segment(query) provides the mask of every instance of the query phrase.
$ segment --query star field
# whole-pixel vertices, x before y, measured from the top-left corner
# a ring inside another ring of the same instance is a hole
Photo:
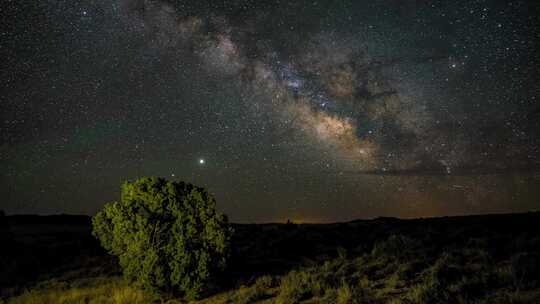
[[[149,175],[189,181],[208,187],[216,196],[219,207],[234,221],[335,221],[382,216],[413,217],[538,210],[540,194],[540,155],[539,55],[535,48],[540,38],[538,6],[534,1],[431,1],[420,3],[393,1],[207,1],[124,0],[110,1],[83,1],[7,2],[2,4],[0,29],[2,64],[0,150],[3,208],[8,213],[94,213],[106,202],[117,199],[121,181]]]

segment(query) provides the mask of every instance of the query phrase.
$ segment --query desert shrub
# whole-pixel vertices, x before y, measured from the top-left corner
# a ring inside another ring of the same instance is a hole
[[[182,182],[169,182],[161,178],[143,178],[133,182],[126,182],[122,187],[120,201],[106,204],[104,208],[93,217],[93,233],[109,253],[118,256],[125,277],[154,292],[179,292],[190,298],[196,298],[207,288],[213,276],[225,267],[230,248],[231,229],[225,216],[215,211],[215,199],[203,188]]]
[[[275,287],[275,283],[276,283],[273,277],[268,275],[266,275],[258,278],[253,286],[256,290],[263,292],[271,288]]]
[[[462,276],[461,269],[453,263],[454,261],[453,256],[449,253],[443,253],[435,263],[423,273],[422,280],[420,283],[412,287],[408,295],[410,301],[414,303],[449,303],[450,295],[447,289],[451,284],[457,282]]]
[[[424,271],[421,277],[422,281],[411,289],[409,293],[409,299],[414,303],[468,303],[476,301],[492,290],[500,285],[498,277],[504,277],[504,273],[498,267],[494,267],[493,262],[491,258],[486,251],[478,249],[464,249],[460,251],[443,252],[433,265]]]
[[[343,281],[343,283],[337,288],[336,292],[335,301],[331,301],[331,303],[344,304],[365,304],[374,303],[374,297],[367,292],[367,290],[361,288],[361,286],[347,283],[348,282]]]
[[[427,280],[411,288],[408,294],[408,300],[413,303],[448,303],[448,295],[441,286],[440,282],[436,280]]]
[[[412,261],[408,263],[406,262],[400,264],[396,272],[397,279],[402,280],[409,280],[413,279],[416,275],[420,273],[426,268],[426,264],[425,262],[421,260],[416,260],[418,261]]]
[[[353,291],[349,285],[348,284],[344,284],[337,289],[336,302],[339,304],[348,304],[352,303],[354,295],[353,296]]]
[[[257,301],[274,296],[271,290],[274,286],[275,281],[271,276],[265,275],[266,276],[259,277],[252,286],[248,287],[243,286],[239,288],[237,292],[233,294],[233,296],[228,299],[230,303],[241,304],[249,304]]]
[[[400,235],[391,235],[387,240],[375,243],[373,248],[371,254],[376,257],[390,258],[395,259],[404,260],[412,258],[420,252],[422,252],[417,249],[421,246],[419,242],[406,236]]]
[[[314,285],[318,285],[315,281],[313,275],[308,272],[304,271],[299,271],[293,270],[285,276],[281,278],[279,294],[277,303],[282,304],[292,304],[297,303],[301,300],[313,296],[314,292]]]
[[[298,303],[302,300],[308,299],[314,297],[323,297],[328,292],[338,287],[343,275],[337,266],[335,261],[331,262],[326,262],[323,266],[301,271],[293,270],[281,278],[277,303],[286,304]],[[335,272],[329,272],[330,269],[335,269]]]
[[[518,253],[511,258],[510,263],[510,268],[513,281],[514,284],[517,289],[524,288],[530,288],[535,286],[540,278],[540,254],[536,253]]]
[[[339,257],[333,260],[327,261],[321,265],[304,270],[293,270],[281,278],[277,300],[277,303],[286,304],[299,303],[305,300],[309,300],[314,303],[346,303],[370,303],[372,296],[369,289],[370,284],[368,278],[362,275],[358,267],[362,261],[362,257],[355,260],[348,260],[343,257]]]

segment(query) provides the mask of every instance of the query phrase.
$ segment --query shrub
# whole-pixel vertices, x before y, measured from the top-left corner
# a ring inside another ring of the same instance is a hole
[[[277,303],[283,304],[294,303],[298,303],[299,301],[313,296],[313,277],[310,273],[303,271],[297,271],[293,270],[285,276],[281,278],[279,295]]]
[[[271,276],[265,275],[266,276],[259,277],[251,287],[242,286],[231,297],[227,299],[226,303],[244,304],[248,304],[253,303],[259,300],[265,299],[273,296],[271,289],[274,287],[274,280]]]
[[[151,177],[123,183],[120,201],[106,204],[103,210],[93,217],[93,233],[109,253],[118,256],[125,277],[154,292],[179,292],[190,298],[197,298],[205,290],[215,274],[224,269],[230,249],[230,239],[232,231],[225,216],[215,211],[215,199],[203,188],[182,182],[169,182],[164,179]]]
[[[331,261],[326,261],[323,265],[303,270],[294,270],[281,277],[278,297],[276,303],[281,304],[286,304],[299,303],[308,299],[313,302],[322,303],[351,303],[364,302],[368,298],[368,294],[366,290],[362,290],[357,287],[365,287],[358,284],[359,279],[354,264],[343,258],[337,258]]]
[[[514,285],[517,289],[526,288],[533,288],[540,279],[540,254],[536,253],[518,253],[510,259],[511,272]]]
[[[458,251],[443,252],[433,265],[424,271],[421,277],[422,281],[411,289],[409,293],[409,299],[414,303],[470,303],[490,292],[493,286],[497,285],[497,274],[491,258],[487,252],[477,249],[465,249]]]
[[[416,250],[422,246],[418,241],[403,235],[390,235],[387,240],[380,242],[375,243],[371,253],[375,257],[388,258],[393,259],[397,259],[401,261],[406,260],[413,258],[417,258],[418,250]]]
[[[343,284],[345,285],[339,287],[337,290],[336,302],[339,304],[348,304],[352,303],[353,299],[353,292],[349,286],[348,284]]]

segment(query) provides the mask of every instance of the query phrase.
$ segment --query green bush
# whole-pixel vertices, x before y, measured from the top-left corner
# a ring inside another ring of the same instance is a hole
[[[150,177],[123,184],[120,201],[106,204],[103,210],[93,217],[93,233],[109,253],[118,256],[125,277],[154,292],[170,292],[183,294],[189,298],[196,298],[208,289],[208,285],[214,276],[225,267],[230,248],[230,240],[232,232],[226,217],[215,210],[215,200],[205,189],[185,182],[170,182],[161,178]]]

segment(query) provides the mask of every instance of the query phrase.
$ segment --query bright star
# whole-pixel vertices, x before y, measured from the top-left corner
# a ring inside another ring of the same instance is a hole
[[[205,160],[203,159],[199,159],[199,164],[203,165],[204,163],[205,165]]]

